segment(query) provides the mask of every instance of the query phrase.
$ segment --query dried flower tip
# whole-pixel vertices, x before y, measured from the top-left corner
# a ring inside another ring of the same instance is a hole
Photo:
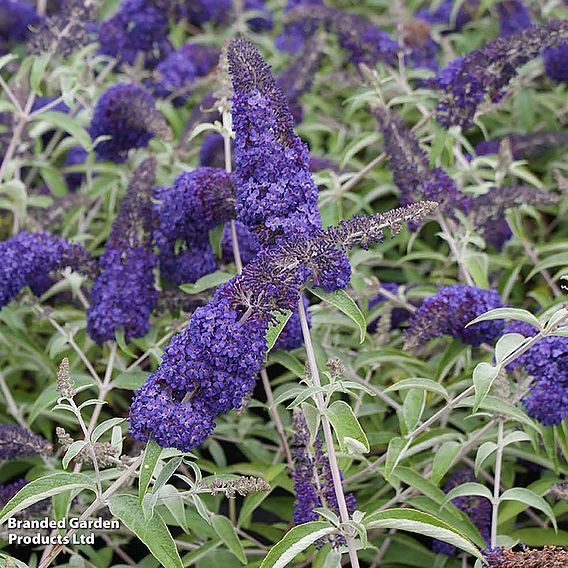
[[[345,372],[345,366],[343,362],[340,358],[336,357],[330,357],[327,362],[327,368],[333,380],[341,378]]]
[[[521,551],[515,551],[502,548],[497,548],[486,551],[484,560],[487,568],[565,568],[568,564],[568,547],[546,546],[542,549],[523,547]]]
[[[57,373],[56,388],[57,392],[61,394],[61,396],[70,399],[74,397],[76,393],[73,382],[70,376],[69,360],[66,356],[61,362]]]
[[[99,467],[109,467],[117,464],[119,457],[119,449],[108,442],[96,442],[91,446]],[[90,449],[86,444],[73,459],[75,463],[86,464],[93,464],[93,457]],[[63,428],[57,427],[56,432],[59,443],[66,452],[73,442],[72,438]]]
[[[235,498],[237,494],[241,496],[246,496],[250,494],[259,492],[270,491],[271,487],[268,482],[261,478],[249,476],[245,476],[234,479],[227,480],[217,479],[211,482],[203,481],[200,487],[208,490],[212,495],[216,495],[220,493],[224,494],[228,498]]]
[[[49,455],[52,451],[52,447],[50,443],[41,436],[29,431],[21,426],[13,424],[0,424],[0,461],[16,459],[22,457],[30,456],[38,454],[43,455]]]
[[[229,43],[227,40],[224,44],[220,55],[216,73],[216,85],[213,94],[216,100],[216,105],[220,110],[222,112],[231,112],[232,103],[231,101],[233,94],[233,90],[231,78],[229,71],[229,62],[228,57]]]
[[[568,501],[568,482],[564,481],[553,486],[550,492],[557,498],[563,500]]]
[[[248,392],[243,399],[243,401],[241,407],[236,410],[237,417],[238,416],[244,416],[248,410],[249,407],[252,400],[252,396],[253,392],[252,391]]]
[[[65,449],[73,443],[73,438],[68,434],[64,428],[60,427],[56,427],[56,434],[59,444]]]

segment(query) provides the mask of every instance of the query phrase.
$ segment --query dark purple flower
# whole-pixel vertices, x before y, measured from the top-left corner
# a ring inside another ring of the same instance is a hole
[[[416,12],[415,17],[426,21],[431,24],[442,24],[448,28],[448,31],[459,31],[477,14],[480,4],[479,0],[464,0],[456,14],[455,22],[451,18],[454,5],[454,0],[445,0],[433,10],[426,9],[422,9]]]
[[[500,35],[505,36],[529,28],[532,24],[530,12],[529,11],[522,0],[503,0],[497,4],[497,6],[500,22]]]
[[[167,10],[156,0],[123,0],[117,13],[108,20],[101,24],[99,33],[100,53],[116,58],[120,64],[134,65],[139,57],[142,61],[147,69],[153,68],[173,50],[168,38],[169,27]]]
[[[257,253],[260,247],[256,237],[241,221],[236,221],[235,225],[242,263],[247,264]],[[222,255],[224,262],[233,262],[234,258],[230,225],[228,222],[224,228],[221,244]]]
[[[100,98],[96,105],[89,129],[93,141],[100,136],[110,136],[110,139],[98,142],[95,148],[98,160],[108,160],[118,163],[125,161],[130,149],[146,147],[153,136],[157,134],[165,138],[169,138],[171,133],[163,117],[155,107],[155,102],[151,94],[143,88],[132,84],[119,84],[109,88]]]
[[[475,150],[477,155],[483,155],[498,154],[500,150],[501,144],[505,141],[509,142],[512,158],[517,160],[534,158],[543,153],[549,150],[568,145],[568,132],[564,131],[546,131],[523,134],[510,134],[505,137],[484,141],[476,145]]]
[[[490,531],[492,510],[492,506],[489,500],[485,497],[473,496],[454,497],[451,501],[454,506],[466,514],[479,531],[483,539],[488,543],[490,539]],[[444,488],[444,492],[448,493],[453,489],[466,483],[474,482],[475,478],[473,472],[467,468],[463,468],[455,471],[451,474]],[[434,539],[432,548],[435,553],[442,553],[451,556],[456,554],[456,548],[450,544]]]
[[[192,282],[216,268],[216,263],[212,249],[209,243],[209,231],[235,217],[235,192],[232,176],[222,169],[206,167],[202,167],[192,171],[180,174],[175,180],[171,188],[158,188],[155,195],[159,202],[156,206],[157,214],[157,226],[154,235],[160,250],[160,265],[163,276],[174,283]]]
[[[186,102],[190,94],[193,83],[198,79],[205,76],[215,68],[219,59],[220,51],[215,47],[189,42],[170,54],[156,67],[155,78],[150,85],[157,97],[165,98],[173,94],[179,95],[174,98],[174,103],[179,106]]]
[[[487,242],[499,250],[512,235],[505,217],[507,209],[518,207],[526,203],[535,204],[554,204],[560,202],[560,196],[547,190],[526,186],[505,186],[498,188],[494,188],[487,193],[476,197],[471,200],[471,212],[473,223]]]
[[[425,199],[439,202],[442,211],[451,214],[457,209],[467,212],[471,200],[458,189],[451,178],[440,167],[430,168],[428,157],[426,153],[420,146],[416,137],[406,126],[397,114],[383,107],[376,107],[375,114],[384,138],[384,149],[389,158],[394,180],[402,193],[401,204],[407,204],[419,199]]]
[[[425,20],[417,18],[409,21],[404,24],[404,33],[403,38],[406,51],[405,60],[407,65],[413,68],[418,68],[429,69],[433,71],[437,71],[439,66],[437,59],[437,55],[439,51],[439,44],[432,39],[430,26]]]
[[[313,37],[319,25],[317,21],[309,20],[299,18],[295,20],[284,24],[282,31],[277,37],[275,41],[276,48],[289,53],[295,54],[302,50],[305,43],[309,38]],[[284,15],[299,7],[304,7],[309,8],[313,6],[324,7],[323,0],[287,0],[284,10]]]
[[[503,326],[503,320],[494,320],[482,322],[466,328],[467,324],[480,315],[492,309],[503,307],[501,299],[496,289],[486,290],[475,287],[457,284],[452,286],[442,286],[435,295],[425,299],[410,320],[405,348],[421,345],[430,339],[444,335],[449,335],[469,345],[478,346],[484,342],[491,343],[502,334]]]
[[[88,274],[93,274],[93,266],[90,257],[81,245],[69,243],[61,237],[42,232],[36,233],[21,232],[10,239],[0,243],[0,257],[2,261],[0,268],[0,308],[8,304],[24,287],[28,286],[52,272],[59,271],[66,267]]]
[[[39,454],[47,454],[51,453],[52,448],[50,443],[42,437],[18,425],[12,424],[0,424],[0,461],[7,461],[19,458]]]
[[[550,336],[542,339],[514,361],[509,368],[523,367],[529,376],[535,378],[529,393],[522,401],[528,414],[546,426],[559,424],[568,414],[568,338],[559,336]],[[538,329],[525,322],[514,321],[508,323],[505,329],[506,333],[519,333],[527,337],[535,336]]]
[[[29,37],[31,28],[39,25],[41,18],[37,13],[33,4],[30,4],[20,0],[0,0],[0,54],[4,51],[3,47],[6,46],[6,52],[10,42],[18,43],[24,41]]]
[[[87,160],[88,154],[86,150],[80,146],[74,146],[69,149],[67,156],[64,162],[64,167],[69,167],[83,164]],[[73,192],[79,189],[85,176],[82,172],[65,173],[65,178],[69,191]]]
[[[568,41],[555,47],[545,49],[543,53],[545,70],[549,78],[557,82],[568,82]]]
[[[202,143],[199,156],[200,162],[200,166],[218,168],[222,169],[225,167],[224,146],[224,140],[222,135],[218,133],[211,133],[205,137]]]
[[[304,414],[300,409],[295,409],[293,421],[295,434],[294,438],[293,455],[295,468],[292,476],[294,483],[294,492],[296,497],[293,516],[295,525],[317,520],[321,517],[314,510],[315,508],[324,507],[340,515],[328,458],[323,451],[321,438],[317,436],[314,443],[310,443],[310,435]],[[345,498],[349,514],[353,513],[356,507],[356,499],[352,493],[346,493]]]
[[[321,220],[317,206],[318,190],[310,175],[308,148],[293,131],[293,121],[284,94],[276,85],[268,66],[253,45],[242,38],[231,41],[228,55],[234,90],[233,103],[233,121],[236,134],[234,152],[238,218],[257,234],[263,246],[282,240],[310,234],[321,227]]]
[[[157,301],[157,292],[155,288],[153,270],[157,259],[151,250],[153,219],[151,198],[153,185],[155,178],[155,159],[147,158],[135,171],[129,185],[118,215],[114,222],[109,239],[99,263],[103,271],[95,281],[91,295],[91,305],[87,312],[87,332],[98,344],[114,338],[118,329],[123,328],[125,340],[135,337],[143,337],[149,330],[149,320],[151,312]]]
[[[437,120],[444,126],[458,125],[465,129],[470,126],[478,107],[488,96],[491,101],[498,102],[503,97],[505,88],[516,75],[519,68],[542,53],[544,48],[555,48],[568,41],[568,20],[553,20],[544,25],[536,25],[506,36],[501,36],[491,41],[483,48],[474,50],[462,58],[458,58],[449,64],[445,69],[441,70],[434,84],[441,92],[437,108]]]

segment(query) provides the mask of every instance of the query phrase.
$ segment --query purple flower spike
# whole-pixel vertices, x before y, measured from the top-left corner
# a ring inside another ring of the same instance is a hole
[[[421,345],[430,339],[444,335],[449,335],[469,345],[478,346],[484,342],[491,343],[501,335],[503,328],[503,320],[485,321],[466,328],[467,324],[478,316],[492,309],[503,307],[501,299],[496,290],[486,290],[471,286],[459,285],[441,287],[436,294],[424,300],[421,306],[412,317],[410,321],[405,347],[406,349]]]
[[[0,461],[8,461],[23,457],[39,454],[47,455],[51,452],[52,448],[50,443],[42,437],[25,429],[19,425],[11,424],[0,424]]]
[[[511,34],[528,28],[532,25],[531,16],[529,11],[522,0],[503,0],[497,5],[497,9],[500,20],[500,33],[503,37]]]

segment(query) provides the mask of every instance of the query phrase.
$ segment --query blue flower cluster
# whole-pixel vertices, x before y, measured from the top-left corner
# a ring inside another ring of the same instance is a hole
[[[543,54],[546,73],[552,79],[557,82],[568,82],[568,41],[557,46],[557,47],[546,48]]]
[[[406,51],[405,57],[405,61],[407,65],[413,68],[418,68],[429,69],[433,71],[437,71],[439,67],[437,59],[437,55],[439,51],[439,44],[431,37],[431,28],[429,23],[422,19],[418,18],[405,22],[403,38]]]
[[[426,8],[417,11],[415,17],[422,19],[427,22],[434,25],[442,24],[446,29],[446,31],[459,31],[475,16],[479,8],[480,0],[464,0],[456,14],[454,21],[452,18],[452,13],[455,2],[452,0],[444,0],[435,8],[430,10]]]
[[[200,26],[208,22],[218,25],[227,24],[230,20],[233,9],[233,2],[230,0],[186,0],[182,11],[191,24]],[[265,4],[265,0],[244,0],[242,6],[245,11],[251,11],[260,12],[260,14],[248,20],[248,24],[251,29],[257,33],[272,29],[273,23],[272,18],[272,14]]]
[[[296,499],[293,513],[294,523],[298,525],[319,519],[319,514],[313,510],[319,507],[325,507],[339,515],[339,510],[328,459],[323,452],[321,438],[317,436],[314,444],[310,444],[310,435],[304,414],[300,409],[295,409],[293,418],[295,435],[293,448],[294,468],[292,475]],[[345,498],[349,514],[353,513],[356,507],[356,499],[352,493],[346,493]]]
[[[535,158],[536,156],[552,149],[564,146],[568,146],[568,132],[564,131],[545,131],[523,134],[510,134],[505,137],[481,142],[475,146],[476,154],[481,156],[499,153],[501,144],[504,140],[508,141],[513,159],[518,160]]]
[[[31,233],[23,231],[10,239],[0,243],[0,257],[2,261],[0,268],[0,309],[6,305],[26,286],[33,287],[37,281],[44,282],[46,276],[50,273],[68,267],[87,274],[93,274],[93,267],[88,253],[79,244],[72,244],[58,236],[51,235],[45,232]]]
[[[108,20],[101,24],[99,33],[100,53],[116,58],[120,64],[134,65],[139,57],[142,61],[145,67],[150,69],[154,67],[174,49],[168,39],[169,26],[168,15],[163,2],[156,0],[122,0],[118,12]]]
[[[162,276],[172,283],[194,282],[202,276],[215,270],[216,262],[212,248],[209,242],[209,230],[235,217],[235,192],[232,176],[221,169],[206,167],[201,167],[193,171],[180,174],[170,188],[160,188],[154,193],[159,202],[156,206],[157,226],[154,232],[155,239],[160,249],[160,265]]]
[[[286,239],[291,239],[310,234],[321,227],[321,220],[317,206],[318,190],[310,175],[308,148],[293,131],[293,120],[283,93],[276,85],[268,66],[254,47],[246,40],[239,38],[231,42],[228,53],[229,67],[233,82],[233,120],[235,132],[235,179],[237,191],[237,213],[240,220],[258,235],[262,246]]]
[[[109,88],[100,98],[95,107],[89,130],[92,139],[96,140],[99,136],[110,136],[110,138],[97,143],[95,149],[98,159],[112,161],[118,163],[125,161],[130,149],[146,147],[153,136],[157,134],[167,139],[171,134],[163,117],[156,108],[153,97],[145,88],[132,84],[119,84]]]
[[[257,238],[241,221],[236,221],[235,225],[242,264],[247,264],[254,258],[259,250],[260,246]],[[233,262],[234,258],[230,224],[226,224],[223,231],[221,246],[223,260],[228,263]]]
[[[27,430],[19,425],[11,424],[0,424],[0,461],[6,461],[28,456],[39,454],[47,454],[51,453],[52,448],[50,443],[41,436]]]
[[[41,18],[37,13],[33,4],[29,4],[20,0],[0,0],[0,54],[7,52],[11,43],[17,43],[22,42],[29,36],[31,26],[36,26],[41,22]]]
[[[124,198],[118,215],[115,220],[103,254],[99,262],[102,272],[93,285],[91,296],[91,305],[87,312],[87,330],[91,338],[100,343],[114,338],[118,329],[123,328],[125,340],[135,337],[142,337],[148,332],[150,315],[157,301],[157,292],[155,288],[153,270],[157,260],[151,249],[151,232],[153,224],[151,199],[155,168],[155,159],[147,158],[135,171]]]
[[[282,31],[275,40],[275,44],[278,49],[293,54],[300,52],[308,38],[313,37],[318,27],[318,22],[313,20],[298,18],[284,24]],[[310,6],[316,6],[320,7],[324,6],[323,0],[287,0],[284,10],[285,14],[289,13],[299,7],[305,7],[309,9]]]
[[[173,52],[157,65],[155,72],[155,79],[149,84],[156,96],[164,98],[172,95],[176,95],[173,101],[178,106],[186,102],[190,94],[193,83],[199,78],[205,76],[215,68],[219,59],[220,51],[215,47],[189,42]]]
[[[428,157],[425,151],[421,148],[417,139],[414,135],[404,124],[401,118],[395,113],[383,107],[376,107],[375,114],[384,138],[384,149],[389,158],[390,166],[393,172],[394,181],[402,192],[401,203],[406,204],[411,203],[417,199],[424,199],[436,201],[444,212],[451,214],[457,209],[468,212],[471,200],[461,192],[450,177],[440,167],[430,168]]]
[[[492,510],[492,506],[489,500],[485,497],[473,496],[464,496],[462,497],[457,497],[451,501],[454,506],[466,514],[479,531],[486,543],[489,543]],[[444,487],[444,492],[448,493],[453,489],[466,483],[474,482],[475,478],[473,472],[467,468],[463,468],[457,470],[452,473]],[[454,546],[442,541],[434,540],[432,548],[435,553],[441,553],[450,556],[455,555],[457,551]]]
[[[423,344],[430,339],[444,335],[449,335],[469,345],[478,346],[485,342],[491,343],[501,335],[503,328],[503,320],[497,320],[485,321],[466,328],[467,324],[480,315],[492,309],[503,307],[502,301],[497,291],[493,289],[487,290],[459,284],[451,286],[442,286],[433,297],[426,298],[410,320],[405,348],[409,348]]]
[[[529,393],[522,401],[530,416],[546,426],[559,425],[568,415],[568,338],[559,336],[544,337],[510,365],[511,369],[522,366],[525,370],[534,380]],[[527,337],[535,336],[538,330],[528,323],[515,321],[508,323],[505,329],[506,333],[519,333]]]
[[[160,367],[137,392],[130,413],[131,431],[134,437],[144,441],[151,437],[165,447],[175,447],[186,452],[203,442],[213,429],[218,415],[240,407],[245,396],[252,390],[266,350],[265,335],[268,323],[264,318],[258,318],[256,313],[249,317],[233,308],[228,286],[220,286],[210,304],[194,311],[187,328],[172,338],[164,353]]]
[[[497,4],[497,9],[500,21],[500,33],[503,37],[511,34],[528,28],[532,25],[531,16],[529,11],[522,0],[503,0]]]

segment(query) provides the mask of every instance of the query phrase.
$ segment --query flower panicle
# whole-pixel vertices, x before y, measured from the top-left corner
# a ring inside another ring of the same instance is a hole
[[[70,373],[69,361],[67,357],[62,359],[57,372],[56,386],[56,390],[61,396],[66,398],[71,399],[75,396],[76,392],[73,382],[71,378]]]
[[[41,436],[34,433],[17,424],[0,424],[0,461],[6,461],[28,456],[37,455],[49,455],[52,451],[52,447],[50,443]]]
[[[235,479],[216,479],[212,481],[204,480],[199,486],[200,489],[205,489],[213,495],[222,494],[231,499],[236,497],[236,495],[245,496],[255,493],[270,491],[271,485],[262,478],[251,476],[242,476]]]

